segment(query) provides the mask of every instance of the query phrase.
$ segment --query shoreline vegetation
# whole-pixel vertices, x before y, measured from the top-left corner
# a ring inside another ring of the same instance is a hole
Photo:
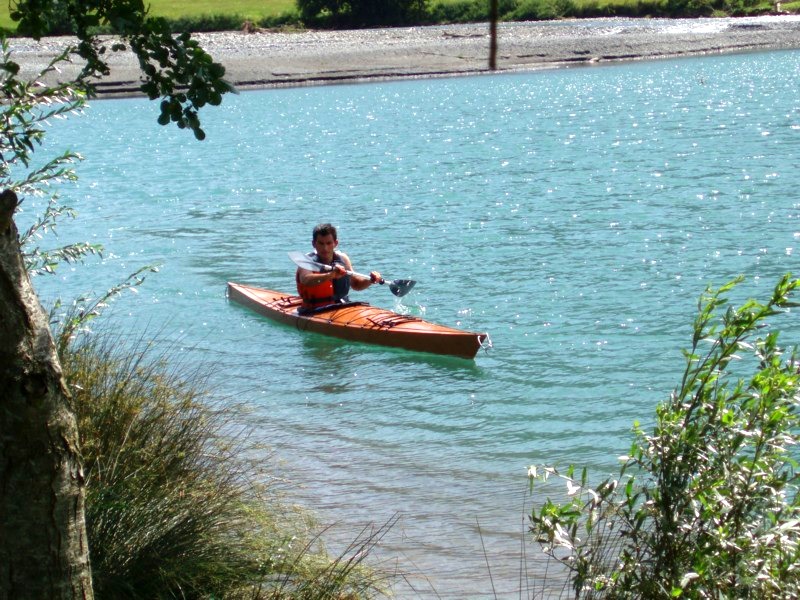
[[[312,512],[294,505],[270,484],[262,463],[273,461],[269,452],[252,441],[242,416],[245,409],[210,386],[207,370],[182,360],[180,350],[165,340],[151,340],[147,334],[129,344],[119,332],[76,332],[72,314],[57,337],[59,356],[75,407],[86,485],[87,538],[91,554],[93,588],[97,597],[138,599],[179,598],[279,599],[384,598],[393,577],[365,560],[396,520],[354,533],[352,543],[336,556],[326,548],[323,538],[326,529],[314,520]]]
[[[226,67],[226,79],[239,90],[296,86],[516,72],[634,60],[682,57],[686,56],[800,48],[800,15],[707,19],[656,19],[616,18],[498,23],[497,71],[489,70],[489,23],[364,29],[285,31],[270,30],[202,32],[193,36],[212,56]],[[29,38],[9,38],[10,50],[24,72],[36,73],[75,40],[69,36],[55,36],[36,41]],[[140,96],[139,64],[131,51],[115,52],[109,59],[110,73],[97,87],[99,97]],[[76,77],[80,64],[67,64],[51,77],[64,81]]]
[[[261,30],[283,31],[290,30],[336,30],[480,23],[491,20],[494,12],[498,22],[509,22],[603,18],[666,18],[729,17],[800,14],[800,0],[497,0],[493,3],[489,0],[350,0],[344,2],[331,0],[229,0],[221,11],[219,5],[211,0],[153,0],[146,5],[148,18],[162,21],[172,32],[212,32],[242,30],[250,32]],[[75,34],[75,22],[66,9],[56,8],[46,16],[47,35]],[[18,25],[11,5],[0,5],[0,32],[10,37],[27,35],[26,26]],[[98,34],[115,33],[109,25],[99,23],[90,27]]]
[[[337,2],[330,0],[231,0],[223,9],[209,0],[154,0],[147,6],[147,18],[176,33],[191,33],[201,46],[227,69],[225,77],[237,90],[525,71],[631,60],[669,58],[704,54],[800,48],[800,0],[497,0],[494,4],[488,0],[381,0]],[[0,33],[7,36],[14,59],[31,78],[75,41],[76,23],[66,10],[57,8],[42,18],[47,37],[37,41],[24,35],[30,25],[15,21],[11,6],[0,6]],[[130,50],[109,52],[105,58],[111,70],[96,86],[98,97],[141,96],[141,72],[137,57]],[[74,80],[82,64],[63,65],[45,84]],[[497,17],[497,57],[491,69],[491,12]],[[111,25],[100,24],[89,27],[94,33],[114,40]]]

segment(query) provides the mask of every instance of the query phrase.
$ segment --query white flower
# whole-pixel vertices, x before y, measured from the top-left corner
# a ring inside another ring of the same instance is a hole
[[[567,492],[568,496],[573,496],[579,492],[582,487],[571,480],[567,480]]]
[[[560,525],[556,523],[553,542],[559,547],[564,548],[574,549],[574,547],[567,531]]]

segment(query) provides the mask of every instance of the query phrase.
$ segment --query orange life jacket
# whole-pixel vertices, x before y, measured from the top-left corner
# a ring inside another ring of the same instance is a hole
[[[301,306],[301,310],[310,310],[339,302],[348,301],[348,296],[350,289],[350,277],[348,276],[333,280],[325,281],[319,284],[311,286],[300,284],[299,273],[296,276],[296,282],[298,293],[302,298],[303,302]],[[337,265],[346,266],[339,253],[334,252],[333,265]],[[321,262],[319,258],[315,253],[310,253],[308,257],[317,262]]]
[[[305,285],[300,282],[299,273],[297,273],[296,278],[297,290],[302,299],[302,309],[306,310],[310,310],[335,303],[336,299],[334,295],[334,290],[333,281],[330,280],[324,281],[316,285]]]

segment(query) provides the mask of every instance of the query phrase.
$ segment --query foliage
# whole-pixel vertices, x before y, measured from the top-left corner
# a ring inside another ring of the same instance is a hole
[[[340,28],[347,27],[391,26],[417,23],[425,19],[426,11],[426,0],[296,0],[298,10],[303,21],[311,26]]]
[[[171,32],[203,32],[237,30],[242,28],[246,18],[238,14],[231,14],[211,13],[193,17],[180,17],[163,20]]]
[[[64,215],[75,218],[77,213],[70,207],[60,204],[58,195],[53,193],[45,211],[27,231],[20,235],[20,241],[23,251],[26,269],[30,275],[46,274],[53,274],[60,263],[74,263],[82,261],[89,255],[102,254],[102,245],[85,242],[76,242],[49,249],[42,249],[39,245],[30,246],[48,232],[55,232],[58,218]]]
[[[3,102],[0,112],[2,127],[0,134],[0,175],[6,184],[15,167],[29,167],[35,147],[41,146],[45,135],[44,126],[47,121],[77,112],[85,106],[85,96],[77,87],[65,82],[52,87],[42,85],[39,81],[56,71],[59,63],[69,60],[67,52],[55,58],[32,80],[21,80],[18,76],[21,67],[11,59],[7,41],[1,38],[2,60],[0,67],[0,90],[4,97],[14,102]],[[55,160],[50,168],[40,169],[29,175],[17,188],[24,192],[33,185],[54,178],[49,174],[79,158],[73,153]],[[57,172],[57,176],[67,175],[68,171]]]
[[[486,21],[489,17],[489,3],[481,0],[467,0],[455,2],[436,2],[431,5],[429,18],[431,22],[438,23],[456,23],[479,22]],[[499,7],[498,11],[502,16],[503,12]]]
[[[190,128],[198,139],[204,139],[205,135],[200,125],[198,112],[203,106],[220,104],[224,94],[234,90],[224,78],[225,68],[212,59],[188,33],[173,35],[167,23],[162,19],[149,17],[141,0],[18,0],[9,14],[11,19],[18,23],[17,32],[38,39],[56,29],[67,27],[77,36],[77,44],[69,48],[61,60],[73,57],[85,64],[72,86],[90,96],[95,94],[95,81],[110,73],[107,55],[130,48],[137,57],[144,77],[140,89],[150,100],[162,98],[158,122],[163,125],[174,122],[179,128]],[[119,36],[119,41],[109,43],[98,35],[99,27],[106,27]]]
[[[548,20],[568,17],[574,15],[575,10],[574,5],[572,0],[522,0],[514,9],[514,10],[506,15],[506,19],[515,21],[532,20]]]
[[[530,468],[531,485],[555,475],[566,480],[568,500],[561,504],[548,500],[531,514],[531,531],[549,552],[569,568],[576,598],[787,598],[800,596],[800,546],[800,498],[798,494],[797,445],[800,440],[798,409],[800,382],[797,355],[785,353],[778,345],[778,331],[766,329],[767,320],[786,313],[798,305],[791,300],[800,283],[787,275],[780,280],[766,305],[752,300],[717,314],[728,302],[723,296],[741,282],[741,278],[701,297],[691,350],[685,353],[687,365],[682,381],[669,400],[657,407],[655,427],[650,435],[636,425],[630,455],[623,457],[619,476],[590,487],[585,470],[578,479],[572,467],[563,474],[552,468]],[[753,369],[749,379],[734,378]]]
[[[259,463],[245,461],[246,456],[265,453],[250,442],[229,404],[224,407],[210,398],[206,369],[181,364],[179,352],[159,345],[161,355],[154,355],[154,345],[143,340],[131,345],[117,335],[74,336],[63,331],[59,338],[60,356],[77,415],[87,488],[87,526],[95,592],[99,598],[302,598],[373,597],[379,595],[380,575],[361,563],[391,525],[363,532],[339,558],[328,557],[308,515],[284,505],[276,494],[257,482],[263,478]]]
[[[6,40],[0,40],[0,91],[4,97],[15,99],[0,106],[0,189],[11,189],[21,198],[45,195],[52,185],[77,179],[72,165],[82,158],[78,154],[68,151],[42,165],[29,170],[35,150],[43,144],[46,123],[81,111],[85,104],[85,95],[66,82],[50,88],[38,83],[56,69],[59,63],[65,60],[65,55],[58,56],[29,82],[18,79],[19,65],[12,61]],[[47,208],[20,237],[20,243],[25,249],[26,266],[30,274],[53,272],[59,262],[75,262],[90,254],[101,252],[99,246],[82,242],[75,243],[51,249],[42,249],[36,244],[46,233],[54,233],[59,217],[75,215],[73,208],[61,204],[57,193],[49,192]],[[20,172],[25,174],[16,179]]]
[[[613,16],[640,17],[682,17],[768,14],[773,10],[773,4],[761,0],[501,0],[499,4],[499,21],[551,20],[565,18],[599,18]],[[487,21],[488,15],[488,3],[480,0],[440,0],[429,5],[427,23],[458,23]],[[783,10],[788,10],[784,4]]]
[[[775,4],[767,0],[662,0],[500,0],[500,21],[545,20],[569,17],[584,18],[616,16],[639,17],[690,17],[699,15],[734,16],[769,14],[774,12]],[[242,29],[245,21],[263,28],[340,27],[354,27],[345,17],[335,21],[333,11],[326,9],[313,16],[302,18],[294,0],[238,0],[226,2],[223,9],[211,0],[193,2],[189,0],[157,0],[147,4],[149,15],[163,20],[166,27],[173,32],[225,31]],[[477,0],[410,0],[412,8],[403,21],[404,25],[481,22],[488,20],[488,2]],[[72,21],[54,19],[50,33],[74,32]],[[0,27],[11,32],[13,24],[4,5],[0,4]],[[781,11],[795,14],[800,13],[800,5],[796,2],[781,3]],[[93,33],[112,34],[115,30],[107,24],[93,27]],[[391,19],[382,19],[374,24],[398,25]],[[345,9],[345,1],[339,4]]]

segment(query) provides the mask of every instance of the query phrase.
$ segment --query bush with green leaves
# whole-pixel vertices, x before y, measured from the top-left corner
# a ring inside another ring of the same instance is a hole
[[[522,0],[513,11],[504,16],[504,19],[514,21],[537,20],[551,20],[573,16],[575,11],[574,1],[570,0]]]
[[[341,28],[356,27],[393,26],[413,24],[423,22],[427,14],[426,0],[296,0],[296,4],[301,17],[308,26]]]
[[[565,479],[567,496],[556,502],[549,499],[531,512],[530,531],[550,555],[568,568],[575,598],[800,598],[800,506],[798,464],[800,381],[798,357],[778,346],[779,333],[773,322],[780,317],[797,318],[792,309],[800,306],[792,300],[800,281],[787,275],[780,280],[766,304],[749,299],[736,309],[724,297],[740,282],[740,278],[716,290],[708,289],[701,299],[683,379],[668,401],[657,406],[655,426],[650,434],[636,424],[633,443],[618,475],[591,486],[585,469],[578,478],[573,467],[562,473],[551,467],[530,467],[531,486]]]

